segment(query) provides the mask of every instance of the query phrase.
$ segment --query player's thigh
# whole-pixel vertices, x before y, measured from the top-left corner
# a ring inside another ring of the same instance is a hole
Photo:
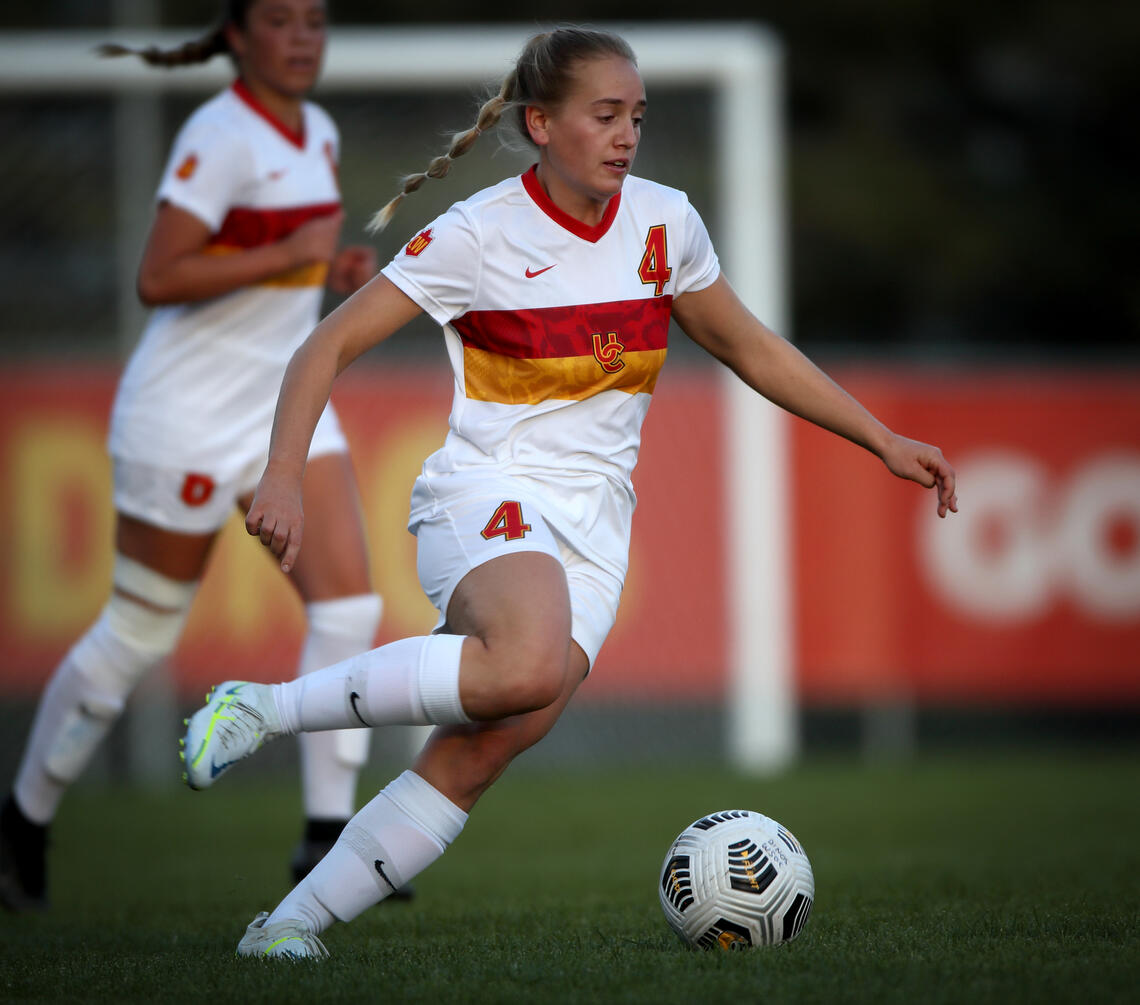
[[[304,531],[302,547],[290,578],[305,602],[324,600],[372,592],[367,548],[356,480],[349,455],[343,451],[311,457],[307,463],[303,483]],[[253,497],[251,492],[238,500],[243,511],[247,511]]]
[[[117,552],[173,580],[192,582],[201,577],[217,532],[201,533],[182,533],[166,529],[120,511],[116,514],[115,545]]]
[[[474,636],[495,647],[516,646],[529,639],[557,639],[563,659],[569,635],[571,612],[567,580],[557,541],[537,506],[527,503],[504,503],[511,498],[512,486],[508,482],[480,485],[479,490],[440,500],[434,512],[415,523],[417,542],[417,571],[424,593],[441,614],[439,627],[457,634]],[[510,506],[510,522],[503,516]]]
[[[528,641],[563,647],[569,644],[571,628],[571,606],[565,571],[559,559],[543,551],[515,551],[482,563],[466,573],[452,592],[447,608],[446,627],[456,634],[477,636],[493,647]]]

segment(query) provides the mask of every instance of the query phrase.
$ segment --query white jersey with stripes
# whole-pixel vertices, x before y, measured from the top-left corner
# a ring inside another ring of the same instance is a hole
[[[640,444],[640,431],[666,351],[672,298],[707,287],[719,276],[719,265],[705,226],[683,192],[630,176],[596,227],[585,225],[562,212],[547,196],[533,168],[456,204],[416,235],[382,272],[442,326],[456,384],[445,445],[426,461],[413,495],[410,527],[482,481],[500,480],[521,498],[538,504],[547,520],[575,549],[624,577],[630,524],[635,503],[632,476]]]
[[[198,472],[222,481],[247,464],[251,451],[265,453],[283,373],[291,355],[318,322],[327,266],[320,264],[299,268],[206,300],[156,308],[121,378],[112,413],[108,447],[113,456],[137,462]],[[222,255],[279,241],[308,220],[340,210],[337,168],[339,137],[333,121],[318,105],[303,103],[303,129],[294,133],[263,107],[240,80],[198,108],[179,131],[158,189],[157,199],[194,215],[211,230],[207,253]]]

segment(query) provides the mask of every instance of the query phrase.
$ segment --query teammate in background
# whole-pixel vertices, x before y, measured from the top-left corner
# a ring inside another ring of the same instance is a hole
[[[237,946],[239,955],[318,957],[328,955],[318,935],[337,921],[349,921],[437,859],[461,831],[474,804],[514,757],[546,735],[591,667],[614,620],[626,568],[634,496],[631,480],[642,424],[665,352],[671,313],[687,334],[765,398],[876,453],[892,473],[936,490],[939,516],[957,508],[954,471],[937,448],[896,435],[746,310],[722,274],[704,226],[682,192],[631,176],[647,101],[634,56],[624,39],[608,33],[565,26],[533,38],[476,122],[379,214],[383,223],[404,195],[436,176],[508,111],[539,155],[537,166],[457,204],[414,237],[381,274],[324,320],[289,362],[281,390],[268,464],[247,517],[247,527],[291,570],[301,555],[303,461],[335,377],[354,360],[424,310],[441,325],[457,385],[446,443],[427,460],[413,490],[409,527],[417,534],[420,583],[442,614],[435,635],[399,640],[286,684],[226,682],[189,721],[183,752],[190,786],[204,789],[228,766],[278,735],[417,722],[437,726],[415,763],[356,814],[328,855],[271,912],[258,914]]]
[[[113,406],[110,434],[116,516],[113,591],[100,617],[60,663],[42,697],[11,793],[0,810],[0,899],[13,910],[47,906],[45,858],[47,831],[67,786],[81,774],[139,679],[174,650],[213,543],[235,504],[247,509],[267,455],[274,406],[285,363],[318,320],[324,285],[347,295],[368,281],[377,269],[371,247],[336,248],[343,217],[337,180],[338,132],[326,112],[304,99],[319,76],[327,32],[324,0],[229,0],[217,28],[175,50],[138,52],[151,65],[176,68],[227,53],[238,71],[234,84],[196,110],[178,134],[158,190],[157,208],[138,274],[138,296],[155,311],[125,370]],[[304,603],[309,628],[298,667],[301,675],[373,646],[382,603],[371,587],[358,495],[345,439],[331,405],[321,411],[304,476],[304,498],[314,546],[288,571]],[[355,811],[355,781],[368,752],[366,730],[306,735],[301,744],[305,832],[292,864],[296,881],[320,858]],[[108,56],[130,51],[108,45]]]

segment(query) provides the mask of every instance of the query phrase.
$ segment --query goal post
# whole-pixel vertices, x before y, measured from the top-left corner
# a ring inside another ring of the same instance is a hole
[[[773,34],[754,22],[607,24],[630,41],[650,91],[656,85],[706,87],[713,96],[714,229],[720,258],[743,302],[773,329],[788,337],[782,76],[782,49]],[[786,427],[783,414],[724,370],[723,385],[727,431],[726,466],[729,656],[726,753],[734,766],[747,771],[776,771],[789,763],[798,751],[797,711],[793,670]],[[320,92],[472,88],[503,77],[534,25],[454,25],[410,27],[333,27]],[[123,106],[160,91],[204,92],[224,84],[232,74],[224,59],[166,74],[129,59],[93,60],[94,47],[112,38],[129,44],[175,46],[194,34],[192,29],[9,32],[0,34],[0,94],[105,94],[121,100]],[[118,117],[125,124],[116,130],[117,166],[133,165],[131,187],[138,187],[140,157],[159,158],[151,117],[136,112]],[[123,271],[121,304],[131,299],[133,269]],[[129,214],[119,213],[120,228],[140,226]],[[159,163],[144,167],[157,177]]]

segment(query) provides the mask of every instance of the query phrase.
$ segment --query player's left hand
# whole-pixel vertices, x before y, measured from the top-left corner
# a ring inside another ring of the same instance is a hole
[[[936,489],[938,516],[943,519],[949,512],[958,512],[958,502],[956,494],[956,475],[953,467],[945,460],[940,449],[928,444],[894,434],[881,458],[891,472],[897,476],[915,481],[924,487]]]
[[[353,245],[342,248],[329,264],[328,279],[328,286],[336,293],[347,296],[355,292],[373,278],[378,268],[376,252],[372,247],[364,245]]]

